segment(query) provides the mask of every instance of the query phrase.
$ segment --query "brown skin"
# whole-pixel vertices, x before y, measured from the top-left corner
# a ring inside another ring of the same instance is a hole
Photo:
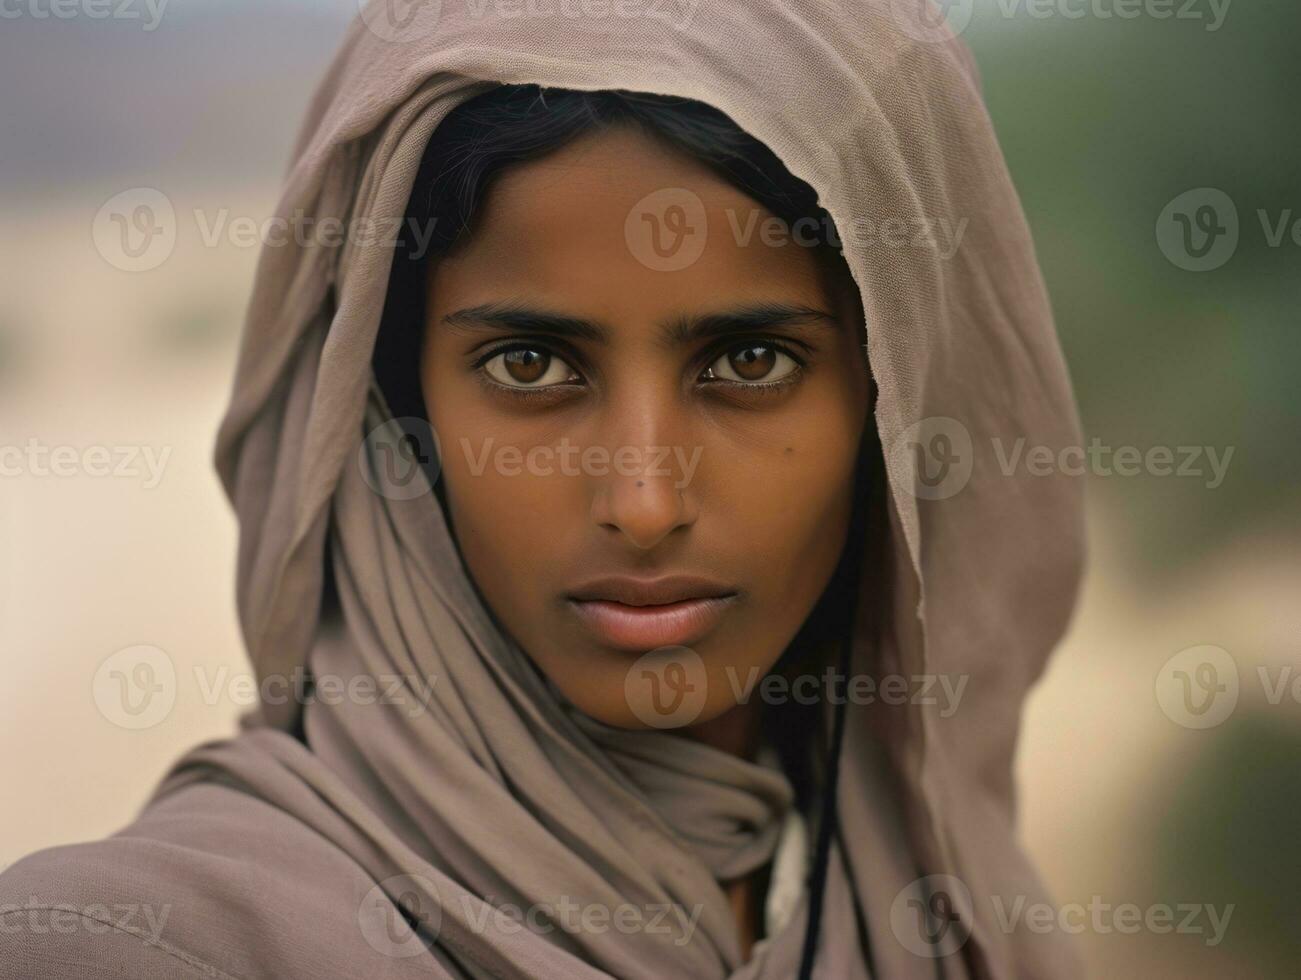
[[[727,212],[742,226],[757,208],[761,222],[770,214],[695,160],[630,127],[588,135],[543,158],[505,171],[486,197],[472,237],[430,266],[427,340],[421,369],[426,404],[442,450],[442,480],[460,553],[492,613],[544,674],[582,711],[609,725],[646,728],[629,704],[624,683],[638,655],[599,643],[574,613],[564,593],[595,575],[700,574],[727,583],[737,594],[712,632],[691,646],[704,663],[707,695],[703,707],[681,733],[751,758],[756,748],[758,697],[739,704],[733,685],[769,672],[831,579],[851,517],[854,464],[871,402],[860,305],[852,279],[805,246],[737,242]],[[661,188],[689,188],[705,203],[709,232],[704,253],[685,269],[659,272],[640,261],[625,237],[625,221],[636,203]],[[560,447],[562,438],[579,447],[681,447],[652,473],[563,473],[557,456],[548,473],[474,466],[485,446]],[[749,307],[764,301],[824,313],[712,339],[665,344],[660,325],[676,318]],[[507,303],[597,322],[605,331],[604,343],[474,322],[448,323],[448,314],[492,303]],[[730,891],[749,947],[756,905],[753,891],[740,881]],[[509,360],[500,350],[514,341],[533,353]],[[701,451],[688,483],[682,462],[698,447]],[[777,379],[788,382],[765,390],[754,384]]]

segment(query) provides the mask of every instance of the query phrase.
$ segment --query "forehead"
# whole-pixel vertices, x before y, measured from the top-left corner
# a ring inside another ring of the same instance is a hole
[[[484,289],[502,290],[593,312],[747,301],[829,303],[826,278],[814,250],[797,242],[786,223],[700,162],[629,126],[584,136],[542,159],[521,164],[501,173],[481,204],[472,237],[454,253],[436,262],[433,303],[441,310],[484,299]]]

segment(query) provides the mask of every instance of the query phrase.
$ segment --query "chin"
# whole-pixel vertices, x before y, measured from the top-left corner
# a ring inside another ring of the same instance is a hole
[[[536,666],[574,707],[599,723],[630,730],[677,730],[710,722],[738,706],[738,695],[747,692],[753,698],[760,697],[759,681],[771,665],[768,658],[742,657],[736,649],[719,648],[707,638],[695,646],[667,645],[640,654],[587,644],[548,651],[548,656],[533,658]]]

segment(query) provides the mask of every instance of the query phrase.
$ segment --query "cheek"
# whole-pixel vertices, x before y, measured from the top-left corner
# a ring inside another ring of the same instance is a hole
[[[730,453],[730,460],[722,464],[719,484],[727,498],[725,511],[739,547],[748,548],[754,567],[766,569],[766,586],[785,599],[781,606],[798,611],[794,598],[820,595],[824,575],[829,576],[843,545],[852,510],[855,466],[862,436],[864,415],[828,385],[826,390],[804,402],[798,411],[779,421],[768,435],[765,451],[756,453],[753,448],[718,450],[721,457]]]
[[[523,578],[521,571],[529,555],[536,554],[538,542],[531,538],[535,525],[530,522],[515,523],[511,516],[526,512],[512,494],[515,484],[509,479],[496,476],[468,474],[463,465],[444,468],[443,477],[453,525],[461,551],[479,585],[490,592],[517,587]]]
[[[437,370],[426,378],[426,402],[430,419],[438,436],[440,452],[440,477],[449,507],[449,518],[460,552],[474,580],[496,611],[529,608],[530,585],[542,574],[535,566],[541,563],[563,529],[564,509],[553,493],[545,493],[525,471],[522,453],[511,454],[515,442],[496,416],[482,410],[477,383]]]
[[[575,526],[584,511],[553,479],[527,474],[522,456],[503,449],[501,438],[462,434],[443,440],[443,478],[459,548],[475,581],[504,619],[512,618],[507,609],[536,614],[544,600],[542,584],[548,581],[547,569],[559,542],[576,539],[580,530]]]

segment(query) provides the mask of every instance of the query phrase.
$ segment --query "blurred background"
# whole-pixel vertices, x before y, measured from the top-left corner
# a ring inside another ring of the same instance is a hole
[[[1037,242],[1096,463],[1090,465],[1091,563],[1075,623],[1028,707],[1018,763],[1023,833],[1059,905],[1082,907],[1080,939],[1092,976],[1297,976],[1301,774],[1301,396],[1301,118],[1301,5],[1281,0],[951,0],[947,15],[976,51],[988,104]],[[239,329],[258,254],[257,239],[236,232],[271,217],[305,103],[355,9],[354,0],[176,0],[133,4],[137,19],[38,16],[48,1],[5,3],[0,27],[0,453],[0,744],[4,745],[0,867],[41,846],[102,836],[127,823],[170,762],[194,741],[227,733],[245,704],[247,667],[233,614],[234,523],[211,466],[212,441],[225,403]],[[113,653],[139,645],[160,648],[175,666],[175,702],[163,717],[112,722],[100,702]],[[161,190],[178,216],[166,256],[105,256],[113,199]],[[1201,905],[1197,930],[1124,925],[1090,908],[1129,904],[1141,911]],[[1122,466],[1121,447],[1171,452],[1171,465]]]

